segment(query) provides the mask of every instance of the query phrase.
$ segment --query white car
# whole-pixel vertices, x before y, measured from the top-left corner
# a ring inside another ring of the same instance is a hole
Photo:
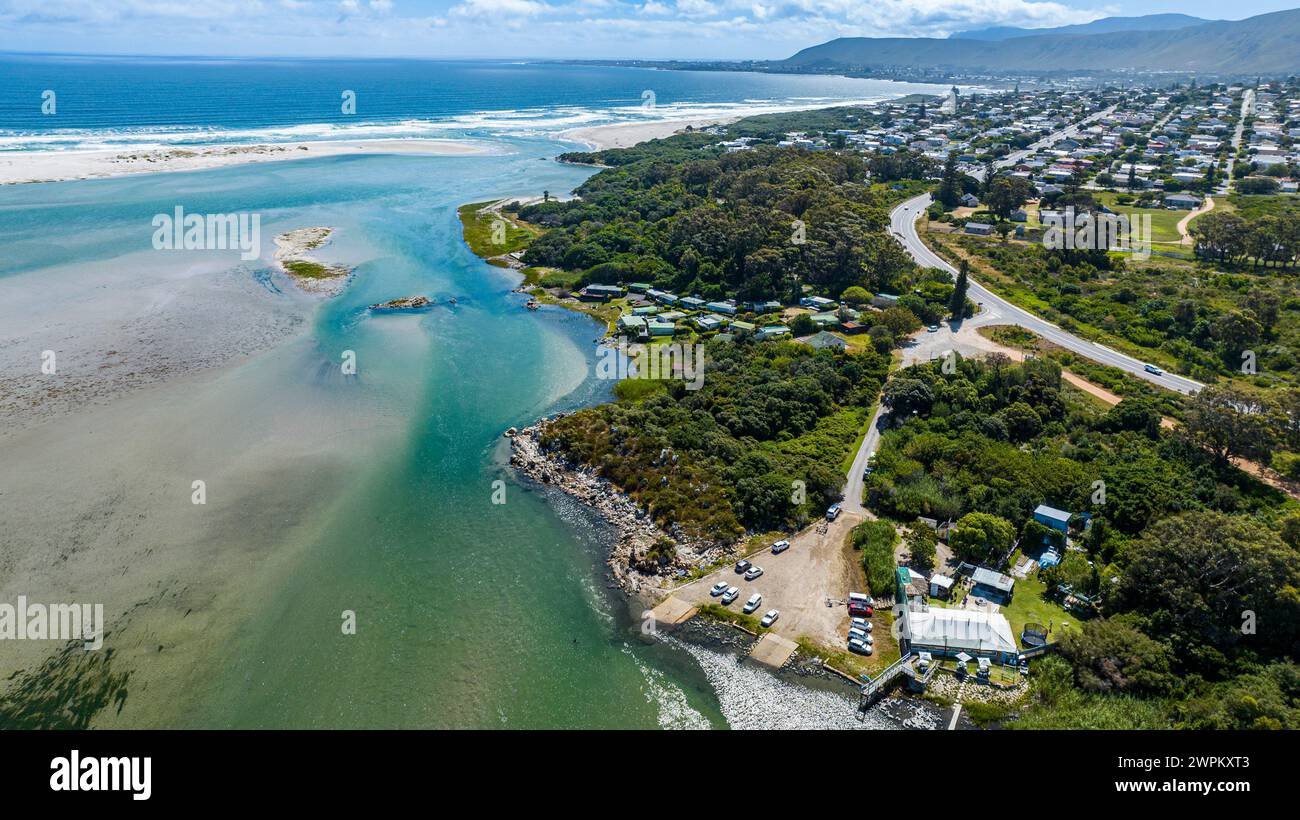
[[[744,574],[743,578],[748,581],[754,580],[763,575],[764,571],[761,567],[755,565],[750,567]]]
[[[772,544],[771,551],[774,554],[778,554],[790,548],[790,542],[787,540],[780,540]]]
[[[711,597],[717,597],[726,592],[728,588],[728,584],[724,582],[719,582],[710,589],[710,593]]]
[[[873,623],[868,619],[857,617],[851,618],[851,628],[857,629],[870,634],[873,630]]]
[[[760,593],[755,593],[748,599],[743,608],[744,613],[752,613],[758,609],[762,602],[762,597]]]
[[[847,647],[849,651],[865,655],[869,655],[873,654],[873,646],[856,639],[849,639]]]
[[[858,629],[850,629],[848,632],[848,638],[851,640],[859,640],[869,645],[874,644],[874,639],[870,634]]]
[[[780,614],[779,611],[774,609],[767,612],[760,621],[760,625],[763,627],[770,627],[778,619]]]
[[[738,597],[740,592],[738,588],[733,586],[727,588],[726,592],[722,595],[721,600],[722,604],[727,605],[735,601]]]

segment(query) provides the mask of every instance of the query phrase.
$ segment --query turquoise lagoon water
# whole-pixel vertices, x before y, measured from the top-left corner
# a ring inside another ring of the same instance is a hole
[[[310,225],[334,225],[339,233],[324,255],[359,265],[350,288],[316,308],[298,339],[186,384],[186,407],[201,408],[203,422],[183,426],[155,407],[158,425],[119,430],[116,446],[201,475],[255,462],[262,447],[283,453],[286,430],[302,453],[277,464],[275,482],[243,496],[229,514],[186,524],[185,537],[200,542],[250,595],[239,611],[209,614],[210,637],[180,663],[187,685],[172,688],[166,708],[150,699],[166,687],[136,687],[114,724],[237,727],[725,727],[724,709],[699,663],[679,647],[639,640],[637,614],[606,586],[603,526],[571,503],[518,483],[507,466],[503,430],[607,398],[609,384],[593,378],[595,322],[569,311],[523,311],[515,275],[483,264],[461,242],[456,206],[501,196],[569,191],[592,172],[548,160],[565,146],[526,127],[507,133],[497,116],[491,126],[458,124],[455,134],[491,141],[498,155],[456,157],[373,156],[299,160],[188,173],[0,188],[0,276],[39,280],[42,271],[83,265],[90,288],[99,272],[149,249],[151,217],[182,203],[188,212],[260,212],[264,247],[282,230]],[[104,115],[83,113],[60,138],[79,144],[195,126],[231,134],[319,122],[307,114],[264,118],[226,112],[188,117],[121,112],[109,136]],[[646,75],[620,75],[616,69],[556,69],[536,86],[574,99],[528,98],[535,105],[605,112],[646,85]],[[694,102],[741,104],[760,87],[785,100],[815,90],[806,78],[744,78],[657,71],[659,88],[681,87]],[[366,304],[417,292],[442,303],[415,316],[367,316]],[[469,117],[501,99],[451,88],[439,117]],[[232,263],[238,274],[264,283],[270,299],[288,299],[266,276],[266,262]],[[304,523],[285,510],[291,487],[311,492],[313,519]],[[12,139],[57,136],[13,117],[0,125]],[[316,435],[345,457],[328,469],[309,458]],[[339,356],[354,350],[359,374],[350,380],[338,376]],[[13,86],[44,84],[39,66],[25,65]],[[835,80],[835,95],[881,95],[882,83],[842,89]],[[142,675],[164,660],[139,653],[127,656]],[[503,67],[458,66],[455,72],[493,73],[499,90]],[[342,635],[342,611],[357,613],[357,635]],[[505,481],[507,504],[492,505],[493,481]],[[203,74],[203,82],[230,81],[229,75]],[[570,76],[588,84],[575,96]],[[394,118],[412,114],[395,103]]]

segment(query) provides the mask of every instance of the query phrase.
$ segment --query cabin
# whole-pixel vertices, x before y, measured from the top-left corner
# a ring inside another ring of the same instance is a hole
[[[987,223],[973,222],[967,222],[964,227],[965,233],[980,236],[990,236],[993,232],[993,226]]]
[[[647,331],[650,336],[673,336],[676,330],[675,324],[671,322],[667,322],[657,318],[651,318],[647,323]]]
[[[580,300],[585,301],[597,301],[606,302],[614,298],[622,297],[623,293],[622,288],[612,285],[591,284],[584,287],[577,295]]]
[[[789,328],[782,325],[770,325],[758,329],[756,336],[758,339],[763,340],[781,336],[786,336],[790,334]]]
[[[721,329],[725,324],[725,320],[713,315],[704,314],[694,317],[692,321],[700,331],[705,332],[713,331]]]
[[[681,298],[678,303],[682,308],[689,310],[702,310],[706,303],[702,298],[694,296],[690,296]]]

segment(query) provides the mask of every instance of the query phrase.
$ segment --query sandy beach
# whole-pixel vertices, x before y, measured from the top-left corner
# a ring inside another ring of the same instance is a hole
[[[649,140],[670,136],[689,127],[700,129],[715,125],[727,124],[743,118],[739,115],[720,118],[624,123],[578,128],[561,132],[558,136],[562,139],[586,144],[592,150],[602,150],[628,147]]]
[[[191,171],[253,163],[361,154],[380,155],[405,154],[437,156],[490,155],[496,150],[484,144],[457,140],[408,139],[381,139],[349,141],[321,141],[243,145],[230,144],[140,149],[120,149],[97,151],[48,151],[16,152],[0,155],[0,185],[99,178],[149,173]]]

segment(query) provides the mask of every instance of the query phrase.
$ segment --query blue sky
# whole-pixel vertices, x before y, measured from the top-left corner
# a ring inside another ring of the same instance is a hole
[[[1179,12],[1215,19],[1237,19],[1290,7],[1297,1],[1244,0],[1229,5],[1208,0],[1123,4],[1086,0],[0,0],[0,50],[135,54],[259,56],[353,56],[601,58],[778,58],[837,36],[944,36],[956,30],[994,25],[1041,27],[1084,22],[1103,16]]]

